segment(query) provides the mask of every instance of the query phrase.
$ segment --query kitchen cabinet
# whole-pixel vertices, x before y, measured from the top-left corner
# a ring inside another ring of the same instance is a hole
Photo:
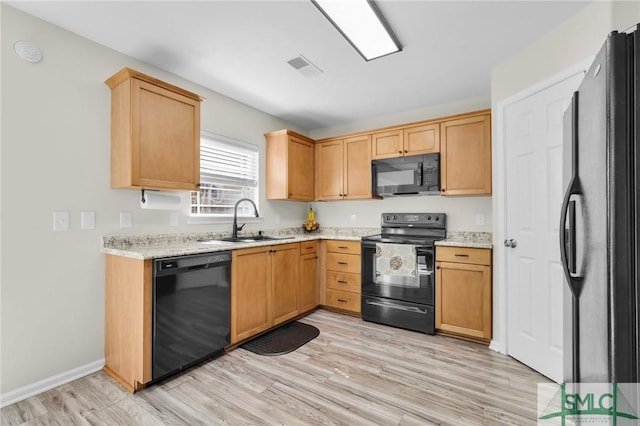
[[[300,243],[278,245],[234,250],[232,261],[232,294],[231,344],[244,340],[298,315],[299,258],[300,254]]]
[[[325,302],[326,306],[348,313],[359,315],[361,311],[361,246],[359,241],[328,240],[326,244],[326,286]]]
[[[491,256],[491,249],[448,247],[436,246],[436,303],[435,307],[436,321],[436,330],[444,334],[449,334],[488,344],[491,338],[492,328],[492,315]]]
[[[439,123],[424,123],[424,124],[409,126],[397,129],[372,133],[372,159],[396,158],[396,157],[416,155],[439,152],[440,144],[440,127]]]
[[[105,255],[105,365],[104,370],[131,392],[142,389],[152,378],[151,350],[152,340],[152,261],[135,259],[112,255]]]
[[[314,171],[315,167],[314,156],[314,141],[291,130],[286,129],[265,134],[266,142],[266,179],[267,199],[310,201],[314,200]]]
[[[372,198],[371,187],[371,135],[360,135],[341,139],[324,140],[316,145],[317,159],[317,190],[316,199],[321,200],[362,199]]]
[[[300,273],[299,288],[298,311],[300,314],[308,312],[316,308],[318,304],[318,245],[317,241],[309,241],[300,244]]]
[[[197,190],[200,180],[200,104],[203,99],[193,93],[128,68],[125,68],[105,81],[111,89],[111,188],[139,188],[173,190]]]
[[[480,114],[473,114],[441,122],[441,144],[440,148],[441,156],[441,193],[445,196],[468,195],[482,195],[491,194],[491,117],[489,112],[484,112]]]

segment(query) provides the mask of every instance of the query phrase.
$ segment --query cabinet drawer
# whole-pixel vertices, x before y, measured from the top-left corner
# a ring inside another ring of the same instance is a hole
[[[317,241],[309,241],[305,242],[301,242],[300,245],[300,255],[315,253],[317,252]]]
[[[326,270],[331,271],[345,272],[359,274],[361,270],[361,265],[360,256],[354,255],[335,253],[327,253],[326,262]]]
[[[491,250],[489,249],[470,248],[458,247],[451,247],[437,246],[436,251],[436,260],[440,261],[472,264],[487,265],[491,265]]]
[[[361,275],[359,274],[344,273],[332,271],[327,271],[326,280],[327,287],[331,289],[354,292],[355,293],[361,293]]]
[[[340,253],[355,254],[359,255],[361,252],[361,245],[360,241],[344,241],[328,240],[327,243],[327,252]]]
[[[328,289],[326,293],[326,304],[329,306],[341,309],[359,313],[361,312],[361,295],[357,293],[352,293],[352,292]]]

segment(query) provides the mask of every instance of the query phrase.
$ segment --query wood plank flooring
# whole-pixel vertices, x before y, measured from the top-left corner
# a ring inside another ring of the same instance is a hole
[[[267,357],[238,349],[133,395],[128,393],[102,371],[1,409],[1,425],[271,425],[464,425],[536,424],[536,385],[549,380],[509,357],[498,354],[481,345],[441,336],[431,336],[361,321],[360,319],[320,310],[300,320],[320,328],[320,336],[294,352],[283,356]]]

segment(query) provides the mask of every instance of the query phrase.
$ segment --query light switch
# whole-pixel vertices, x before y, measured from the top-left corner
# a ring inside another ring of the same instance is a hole
[[[70,225],[70,217],[68,211],[53,211],[53,231],[69,231]]]
[[[81,225],[81,229],[84,230],[95,229],[96,224],[95,223],[95,212],[93,211],[83,211],[80,213]]]
[[[120,215],[120,227],[123,228],[131,228],[132,226],[132,213],[130,212],[121,212]]]

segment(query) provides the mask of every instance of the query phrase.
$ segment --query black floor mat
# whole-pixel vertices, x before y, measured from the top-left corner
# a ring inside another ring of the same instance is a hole
[[[259,355],[272,356],[285,354],[293,351],[317,337],[321,333],[316,327],[295,321],[281,327],[264,335],[258,337],[248,342],[241,346],[243,348]]]

